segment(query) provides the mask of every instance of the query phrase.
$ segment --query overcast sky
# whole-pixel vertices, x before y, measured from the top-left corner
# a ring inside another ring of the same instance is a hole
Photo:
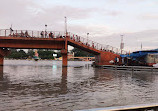
[[[114,46],[119,48],[121,39],[120,35],[124,34],[125,50],[130,51],[140,50],[141,44],[142,43],[144,49],[153,49],[158,48],[158,0],[0,0],[0,29],[4,29],[9,28],[12,24],[14,29],[40,30],[45,30],[45,24],[48,24],[47,30],[60,31],[64,31],[64,16],[66,16],[68,21],[68,31],[84,37],[86,37],[86,34],[89,33],[89,37],[90,39],[100,43]]]

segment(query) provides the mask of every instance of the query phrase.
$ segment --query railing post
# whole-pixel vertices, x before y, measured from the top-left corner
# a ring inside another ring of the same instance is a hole
[[[56,37],[55,36],[55,32],[53,32],[53,38],[58,38]]]
[[[23,37],[23,34],[21,29],[21,35],[19,36]]]
[[[39,30],[37,33],[37,37],[39,38]]]
[[[5,37],[6,35],[6,29],[5,31]]]
[[[17,36],[17,29],[16,31],[16,38]]]

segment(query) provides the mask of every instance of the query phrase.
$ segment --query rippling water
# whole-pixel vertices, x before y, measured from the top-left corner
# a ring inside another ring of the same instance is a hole
[[[69,61],[69,67],[65,68],[60,67],[62,65],[61,61],[42,61],[34,62],[36,61],[18,60],[5,60],[4,67],[0,67],[0,110],[3,111],[11,110],[12,111],[16,110],[17,111],[44,111],[67,111],[83,109],[96,108],[113,106],[128,105],[139,104],[154,103],[158,103],[158,72],[153,73],[151,72],[139,72],[123,71],[105,70],[107,69],[89,67],[87,64],[91,64],[92,62],[73,61]]]

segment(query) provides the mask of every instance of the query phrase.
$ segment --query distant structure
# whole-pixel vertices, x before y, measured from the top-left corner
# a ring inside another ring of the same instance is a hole
[[[120,45],[121,53],[121,55],[124,47],[123,38],[123,36],[125,35],[121,35],[121,41]]]
[[[158,63],[158,50],[156,49],[154,50],[145,50],[137,51],[127,55],[121,55],[121,56],[124,60],[126,65],[134,65],[132,66],[136,65],[139,66],[137,65],[141,66],[139,65],[146,66],[153,66],[153,65]]]
[[[4,61],[4,57],[8,55],[10,51],[8,50],[12,48],[17,49],[45,49],[60,50],[62,57],[62,66],[67,66],[68,54],[68,45],[75,47],[87,52],[92,53],[95,57],[95,63],[93,63],[97,66],[104,65],[115,65],[109,61],[114,61],[116,57],[120,58],[120,50],[117,48],[107,45],[100,44],[94,41],[90,40],[87,41],[87,38],[84,38],[78,35],[68,32],[67,31],[67,21],[65,16],[65,32],[50,31],[44,32],[46,31],[41,31],[21,30],[16,30],[10,31],[10,29],[0,29],[0,65],[3,65]],[[39,60],[38,54],[36,50],[34,58],[35,60]],[[92,60],[92,57],[85,57],[86,59],[84,60]],[[121,53],[126,53],[126,51],[121,50]],[[123,45],[121,45],[121,49],[123,49]],[[45,25],[45,29],[47,26],[48,25]],[[66,35],[65,37],[65,33],[66,31]]]
[[[35,50],[34,60],[37,61],[39,60],[39,57],[38,52],[39,51]]]

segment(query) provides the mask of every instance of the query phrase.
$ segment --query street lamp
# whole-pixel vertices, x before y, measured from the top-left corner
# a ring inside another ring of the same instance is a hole
[[[67,17],[65,15],[65,37],[67,37]]]
[[[45,24],[45,39],[47,36],[47,24]]]
[[[47,24],[45,24],[45,32],[47,29]]]

